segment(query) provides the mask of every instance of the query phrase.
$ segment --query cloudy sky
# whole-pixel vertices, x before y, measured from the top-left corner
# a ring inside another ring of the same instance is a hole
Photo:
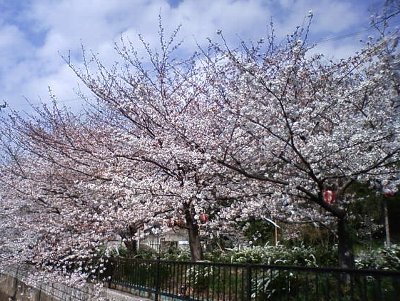
[[[240,39],[247,40],[258,39],[264,36],[268,23],[273,20],[278,35],[282,36],[293,31],[296,25],[300,24],[311,9],[314,17],[310,40],[319,44],[317,50],[330,56],[345,57],[360,48],[359,39],[374,33],[369,26],[369,17],[381,4],[383,0],[145,0],[0,0],[0,102],[5,101],[12,107],[22,110],[28,110],[29,106],[26,99],[35,104],[41,101],[48,101],[48,86],[56,94],[59,100],[68,106],[76,107],[81,104],[76,92],[79,82],[60,56],[71,52],[79,64],[81,44],[100,55],[105,62],[111,62],[115,59],[114,42],[124,36],[135,42],[140,32],[148,42],[157,44],[158,15],[161,14],[166,30],[171,30],[182,24],[179,39],[184,40],[184,51],[192,52],[196,44],[205,44],[208,37],[217,39],[216,30],[222,30],[229,41],[236,44]]]

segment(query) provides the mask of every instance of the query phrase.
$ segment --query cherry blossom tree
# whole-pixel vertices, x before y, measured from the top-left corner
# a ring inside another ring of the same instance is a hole
[[[8,134],[8,141],[4,141],[3,154],[8,155],[2,165],[2,181],[7,189],[2,192],[2,203],[14,204],[14,207],[26,207],[29,212],[21,218],[18,217],[18,210],[14,210],[19,225],[34,232],[34,239],[28,242],[29,246],[23,256],[19,256],[19,261],[27,261],[46,267],[68,269],[72,265],[85,264],[97,256],[108,240],[114,240],[116,235],[125,229],[131,220],[137,219],[141,214],[141,207],[124,192],[123,187],[116,187],[109,175],[118,173],[118,163],[107,157],[110,151],[110,133],[104,125],[90,123],[54,106],[51,110],[44,108],[36,110],[37,116],[29,118],[22,118],[15,114],[8,120],[3,120],[3,126],[13,130]]]
[[[210,149],[204,149],[215,161],[245,177],[267,185],[275,205],[275,210],[282,209],[299,218],[321,219],[324,215],[337,221],[339,260],[342,267],[353,267],[352,241],[349,235],[348,223],[349,215],[348,206],[354,199],[349,189],[357,182],[382,181],[386,179],[397,180],[399,175],[398,165],[399,157],[399,103],[398,74],[393,68],[393,62],[398,61],[397,34],[382,37],[375,41],[370,41],[360,53],[339,62],[329,61],[320,55],[309,55],[306,40],[308,32],[307,27],[301,27],[291,35],[283,45],[274,45],[272,38],[265,44],[261,41],[256,45],[243,45],[242,49],[230,49],[222,37],[223,45],[213,44],[215,53],[210,59],[214,68],[211,72],[212,79],[209,83],[210,98],[221,107],[211,126],[218,135],[209,136],[205,139],[214,142]],[[336,194],[329,202],[324,199],[324,193],[329,190]]]
[[[119,61],[111,67],[105,66],[97,56],[84,54],[84,65],[75,64],[67,57],[66,62],[96,97],[96,102],[80,116],[56,105],[37,107],[34,115],[22,117],[15,113],[2,120],[4,159],[1,166],[1,180],[9,189],[2,192],[3,209],[11,208],[12,216],[24,207],[30,209],[19,224],[33,232],[26,241],[29,246],[24,258],[42,266],[58,267],[64,272],[73,266],[87,276],[91,270],[82,270],[115,234],[119,234],[133,247],[139,226],[166,228],[168,220],[184,220],[178,225],[187,229],[193,261],[202,259],[201,235],[214,235],[214,231],[228,231],[232,224],[254,217],[292,221],[310,221],[324,223],[337,223],[339,261],[342,267],[353,267],[352,241],[349,235],[350,204],[356,199],[350,190],[356,182],[387,181],[393,184],[398,180],[399,142],[399,86],[397,64],[399,55],[395,35],[384,35],[375,41],[371,40],[360,53],[341,61],[329,61],[321,55],[311,55],[307,39],[309,26],[300,27],[280,45],[272,35],[253,44],[242,43],[241,48],[232,49],[222,35],[219,43],[214,42],[186,60],[179,57],[179,43],[175,43],[178,30],[167,40],[161,25],[159,50],[154,50],[141,38],[148,60],[143,60],[132,43],[124,39],[116,45]],[[208,214],[209,221],[202,224],[201,214]],[[329,201],[323,196],[329,191]],[[8,218],[7,224],[12,226],[12,219]]]
[[[73,65],[67,57],[67,61],[77,75],[97,97],[102,108],[97,110],[107,114],[111,111],[122,118],[123,125],[115,129],[115,134],[121,142],[112,155],[125,164],[140,166],[140,170],[133,182],[123,174],[115,175],[121,183],[128,182],[132,191],[146,196],[143,202],[152,207],[151,212],[159,213],[152,217],[153,222],[165,225],[168,219],[184,220],[186,222],[178,224],[188,230],[189,243],[193,260],[202,259],[202,249],[200,241],[200,214],[209,211],[216,199],[215,192],[221,177],[218,165],[194,145],[187,136],[187,127],[195,128],[207,126],[207,121],[196,118],[195,114],[200,114],[198,108],[206,95],[201,91],[207,83],[203,77],[202,68],[196,66],[198,54],[184,61],[175,58],[175,53],[179,48],[179,43],[174,45],[177,31],[172,34],[171,38],[166,40],[160,25],[160,50],[155,52],[141,39],[150,61],[148,67],[138,56],[136,50],[129,41],[122,40],[120,45],[116,48],[123,62],[107,69],[95,56],[85,59],[86,65],[81,69]],[[226,192],[216,198],[231,198],[233,191],[225,188]],[[195,126],[194,120],[201,122]]]

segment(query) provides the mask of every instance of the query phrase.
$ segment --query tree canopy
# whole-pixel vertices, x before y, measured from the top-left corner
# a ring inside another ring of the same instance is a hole
[[[78,114],[61,107],[54,97],[52,105],[37,106],[31,116],[22,116],[15,111],[1,119],[2,141],[1,181],[3,185],[1,213],[4,228],[19,231],[18,239],[6,239],[8,247],[4,263],[28,261],[49,269],[64,271],[73,269],[86,276],[91,272],[82,268],[102,251],[107,243],[118,235],[127,243],[136,241],[137,229],[143,226],[165,229],[170,219],[182,220],[179,226],[187,228],[193,261],[202,259],[201,236],[210,237],[216,230],[230,232],[234,223],[264,216],[270,220],[311,221],[326,224],[336,223],[339,240],[339,263],[346,267],[353,267],[353,249],[348,227],[349,206],[357,199],[351,188],[357,183],[381,183],[395,193],[399,179],[400,139],[400,106],[398,33],[391,33],[369,41],[363,50],[346,59],[337,61],[327,60],[323,55],[311,55],[307,37],[309,27],[299,27],[280,44],[271,35],[255,43],[243,43],[235,49],[226,43],[222,31],[218,42],[210,41],[208,49],[200,49],[191,57],[184,59],[178,56],[180,43],[175,43],[177,31],[168,38],[161,29],[159,51],[155,52],[148,43],[142,42],[149,56],[146,61],[139,57],[132,43],[123,40],[115,47],[120,59],[113,67],[105,67],[96,55],[84,55],[84,66],[78,66],[65,57],[66,62],[97,99],[86,111]],[[201,213],[210,216],[207,223],[200,222]],[[328,191],[332,194],[329,202],[323,195]],[[3,237],[15,236],[12,230]]]

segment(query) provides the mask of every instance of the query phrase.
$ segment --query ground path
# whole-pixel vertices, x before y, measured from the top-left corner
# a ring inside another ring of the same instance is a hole
[[[135,296],[131,294],[111,289],[107,289],[107,297],[111,299],[111,300],[120,301],[150,301],[153,299],[150,299],[142,297]]]

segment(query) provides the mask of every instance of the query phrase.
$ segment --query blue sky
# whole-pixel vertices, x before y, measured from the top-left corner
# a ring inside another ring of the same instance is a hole
[[[77,107],[81,103],[75,92],[79,85],[79,81],[61,59],[61,54],[72,53],[78,65],[81,44],[99,55],[108,64],[115,60],[114,42],[119,40],[121,36],[128,37],[133,41],[137,41],[137,34],[141,32],[148,42],[157,45],[158,16],[161,12],[166,31],[172,30],[181,23],[182,27],[179,38],[184,40],[183,50],[189,53],[195,50],[195,44],[205,45],[208,37],[217,39],[216,31],[220,29],[231,43],[237,43],[239,39],[255,40],[264,36],[267,24],[273,20],[277,34],[282,37],[290,32],[301,23],[311,9],[314,15],[310,41],[320,42],[314,51],[338,58],[345,57],[360,48],[360,39],[373,34],[369,27],[369,17],[381,4],[384,0],[198,0],[4,0],[0,0],[0,101],[5,100],[11,107],[21,110],[28,110],[27,98],[31,103],[48,102],[48,86],[56,94],[59,100],[68,106]]]

